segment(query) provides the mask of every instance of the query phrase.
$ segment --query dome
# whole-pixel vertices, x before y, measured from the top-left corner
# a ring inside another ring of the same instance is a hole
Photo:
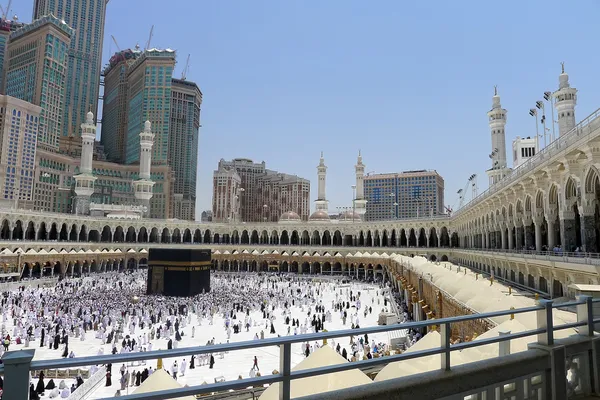
[[[280,223],[284,222],[291,222],[295,223],[296,222],[300,222],[301,220],[300,216],[295,212],[291,211],[289,211],[284,213],[280,216],[279,221]]]
[[[358,213],[351,211],[345,211],[340,214],[338,220],[342,222],[350,222],[354,221],[355,222],[359,222],[361,221],[361,217]]]
[[[328,213],[322,210],[317,210],[309,217],[309,221],[320,222],[330,221],[330,219]]]

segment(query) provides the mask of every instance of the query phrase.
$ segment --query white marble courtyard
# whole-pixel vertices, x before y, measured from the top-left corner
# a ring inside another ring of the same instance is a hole
[[[325,328],[329,331],[351,328],[351,323],[358,319],[361,327],[376,326],[380,311],[391,309],[389,304],[384,308],[384,291],[378,286],[359,282],[343,283],[339,280],[320,277],[305,277],[306,287],[320,287],[320,300],[326,311],[331,311],[331,322],[325,321]],[[263,347],[254,349],[233,352],[226,354],[214,354],[215,363],[213,370],[207,365],[200,365],[200,358],[196,358],[194,370],[189,368],[190,357],[185,357],[185,362],[188,367],[182,377],[180,369],[176,380],[183,385],[198,385],[204,382],[214,383],[216,378],[223,377],[227,380],[236,380],[240,376],[247,379],[253,366],[254,357],[257,357],[261,375],[266,375],[279,368],[279,351],[277,347]],[[228,342],[224,316],[216,312],[211,323],[209,317],[202,318],[192,312],[187,326],[179,329],[185,333],[177,348],[203,346],[213,339],[215,344]],[[266,339],[289,334],[281,306],[272,313],[275,317],[273,323],[276,333],[270,334],[270,322],[263,319],[263,314],[259,308],[249,313],[253,324],[247,333],[245,328],[238,334],[231,334],[229,342],[236,342],[253,340],[263,332]],[[89,330],[84,341],[74,337],[69,337],[69,352],[73,351],[76,357],[97,355],[102,347],[104,354],[110,354],[113,344],[103,344],[102,339],[96,337],[95,332]],[[112,364],[112,385],[107,387],[104,380],[85,398],[94,399],[114,396],[121,387],[119,380],[121,364]],[[339,312],[335,312],[332,307],[338,293],[339,299],[346,298],[351,290],[355,293],[360,291],[361,309],[357,315],[356,304],[352,301],[345,326]],[[46,346],[39,348],[39,338],[31,341],[29,348],[35,348],[35,360],[60,358],[62,346],[57,350],[50,349]],[[307,317],[308,307],[297,302],[293,307],[290,303],[291,318],[297,318],[302,325],[307,321],[309,329],[311,317]],[[292,368],[305,358],[303,344],[298,344],[292,347]],[[156,370],[157,360],[148,360],[145,365],[126,365],[127,370],[132,373],[151,367]],[[124,334],[136,338],[149,332],[148,327],[130,332],[128,324],[124,324]],[[149,340],[152,344],[152,350],[167,349],[167,338]],[[345,338],[338,341],[329,341],[329,345],[336,346],[338,342],[351,356],[350,338]],[[184,358],[163,359],[163,368],[170,372],[175,361],[180,365]],[[370,336],[369,341],[373,340],[377,343],[389,343],[387,333]],[[121,395],[133,393],[137,386],[128,385]],[[5,323],[7,332],[13,335],[12,321],[8,319]],[[237,318],[243,322],[246,312],[237,312]],[[18,345],[12,343],[10,350],[24,348],[24,344]],[[365,305],[373,310],[364,316]],[[139,289],[143,287],[143,276],[140,274]],[[250,282],[254,279],[252,273],[245,276]],[[222,282],[213,278],[213,286]],[[121,348],[121,340],[117,340],[117,349]],[[294,335],[294,329],[290,324],[290,334]],[[42,398],[48,398],[48,390]],[[286,281],[276,285],[287,285]],[[194,336],[192,339],[192,327],[194,327]],[[71,385],[72,381],[66,381],[67,385]],[[37,384],[37,378],[32,383]],[[88,280],[94,277],[83,278]],[[315,346],[314,342],[309,344]]]

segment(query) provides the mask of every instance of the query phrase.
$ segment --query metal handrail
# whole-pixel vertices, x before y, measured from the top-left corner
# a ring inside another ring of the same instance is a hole
[[[31,362],[29,369],[36,370],[79,367],[89,365],[109,364],[163,358],[176,358],[186,356],[275,346],[279,346],[281,350],[290,349],[293,344],[336,338],[386,332],[404,329],[417,329],[440,325],[448,329],[451,324],[473,320],[484,319],[544,310],[548,312],[565,304],[554,304],[550,301],[542,301],[537,305],[528,307],[476,314],[383,326],[316,333],[233,343],[136,353],[130,353],[49,360],[35,360]],[[146,399],[151,400],[165,399],[197,394],[204,394],[224,390],[245,388],[249,386],[269,384],[278,382],[289,383],[291,380],[360,368],[366,368],[398,361],[440,354],[449,354],[450,352],[472,347],[476,347],[534,335],[539,335],[549,331],[546,327],[537,329],[452,345],[442,346],[424,350],[336,365],[291,372],[286,376],[282,374],[204,385],[192,386],[174,390],[160,391],[135,395],[122,396],[124,400]],[[579,321],[575,323],[551,326],[552,331],[578,327],[589,323]],[[588,298],[582,298],[567,305],[577,305],[586,304]],[[4,370],[4,366],[0,364],[0,373]]]

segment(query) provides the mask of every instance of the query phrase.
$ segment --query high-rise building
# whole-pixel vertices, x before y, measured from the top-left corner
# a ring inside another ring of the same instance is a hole
[[[189,220],[195,220],[198,143],[200,123],[200,114],[202,99],[202,94],[196,83],[189,81],[177,79],[172,79],[172,87],[171,116],[169,136],[168,163],[175,173],[175,185],[174,218]]]
[[[364,177],[364,183],[365,197],[367,201],[365,219],[370,220],[382,220],[427,217],[444,214],[444,180],[436,171],[418,170],[398,173],[368,175]]]
[[[217,170],[214,171],[213,178],[213,198],[212,221],[217,222],[235,222],[240,214],[240,208],[241,202],[240,198],[242,181],[240,176],[234,167],[226,166],[220,162]]]
[[[255,211],[258,207],[262,207],[263,204],[259,204],[257,193],[258,185],[258,177],[266,175],[266,165],[264,161],[261,163],[254,163],[251,159],[237,158],[230,161],[226,161],[222,159],[219,162],[217,171],[225,169],[232,169],[236,171],[240,178],[241,182],[241,188],[238,201],[235,207],[240,211],[237,211],[236,220],[251,222],[256,218]],[[213,200],[213,217],[216,221],[217,215]],[[262,214],[259,214],[258,221],[262,221]]]
[[[266,174],[258,179],[258,192],[259,199],[258,204],[263,206],[261,210],[257,208],[256,213],[262,213],[262,220],[273,222],[278,222],[280,216],[284,213],[291,211],[297,214],[304,222],[308,219],[310,212],[310,181],[297,176],[269,170],[266,170]]]
[[[60,133],[62,129],[65,97],[65,85],[67,74],[69,45],[73,31],[66,23],[49,14],[11,33],[5,64],[6,88],[6,94],[40,106],[42,110],[40,117],[40,127],[37,147],[54,151],[58,150]]]
[[[247,222],[257,222],[266,220],[276,222],[281,214],[290,211],[297,213],[303,220],[307,220],[310,212],[310,182],[300,177],[266,169],[266,162],[256,163],[249,159],[239,158],[230,161],[220,160],[218,169],[214,171],[213,188],[213,221],[224,222],[228,221]]]
[[[164,50],[150,49],[144,51],[128,68],[127,132],[125,139],[125,163],[130,164],[139,162],[139,133],[143,130],[145,120],[150,121],[155,135],[152,158],[153,164],[168,164],[169,137],[171,117],[171,107],[172,95],[171,91],[173,70],[176,59],[175,51],[168,49]]]
[[[6,95],[0,95],[0,199],[14,202],[15,207],[24,202],[32,201],[34,180],[36,148],[40,119],[41,107]]]
[[[13,21],[0,18],[0,93],[5,93],[4,82],[4,63],[6,55],[10,34],[15,31],[23,27],[24,24],[15,19]]]
[[[74,34],[70,43],[68,54],[68,75],[66,81],[66,92],[63,113],[64,120],[61,129],[61,139],[67,146],[71,141],[68,137],[78,137],[80,133],[80,125],[85,122],[87,112],[97,113],[105,20],[107,0],[35,0],[33,14],[33,20],[52,14],[74,29]]]
[[[104,78],[104,92],[102,116],[101,141],[104,147],[108,160],[119,163],[124,163],[125,159],[125,141],[127,130],[128,108],[127,109],[128,95],[128,68],[142,53],[137,49],[133,50],[127,49],[116,53],[110,58],[109,63],[103,72]]]

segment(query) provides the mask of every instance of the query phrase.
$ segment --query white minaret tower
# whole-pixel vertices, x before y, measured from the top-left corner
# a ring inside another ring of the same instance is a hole
[[[362,158],[360,150],[359,151],[357,160],[357,164],[355,165],[356,181],[356,195],[353,206],[354,212],[358,214],[362,217],[366,212],[366,207],[367,201],[364,197],[364,176],[365,166],[362,161]]]
[[[135,196],[142,206],[143,215],[147,216],[149,209],[149,202],[153,195],[152,188],[153,190],[154,182],[150,180],[151,164],[151,158],[154,136],[151,130],[151,124],[149,120],[144,123],[144,130],[139,134],[140,138],[140,148],[141,152],[140,157],[140,166],[139,179],[134,182],[135,192]]]
[[[81,124],[81,130],[82,144],[80,164],[80,173],[74,177],[76,183],[75,192],[77,196],[75,202],[74,213],[80,215],[89,215],[90,198],[94,192],[94,184],[97,178],[93,176],[92,169],[93,151],[94,143],[96,136],[96,126],[94,123],[94,116],[92,112],[87,112],[85,123]]]
[[[510,173],[510,169],[507,167],[506,148],[505,130],[507,111],[501,107],[500,98],[497,92],[497,87],[494,87],[494,92],[492,109],[487,113],[488,117],[491,136],[492,151],[489,155],[492,165],[490,169],[486,171],[489,177],[489,182],[490,186],[496,183]]]
[[[315,202],[315,207],[316,211],[324,211],[328,214],[328,202],[326,199],[326,172],[327,168],[324,163],[323,152],[321,152],[320,162],[317,167],[318,173],[318,196]]]
[[[553,93],[554,103],[557,112],[559,129],[559,136],[562,136],[574,128],[576,124],[575,115],[575,109],[577,98],[577,89],[570,87],[568,74],[565,73],[564,68],[564,63],[561,63],[562,68],[562,72],[559,77],[559,89]]]

